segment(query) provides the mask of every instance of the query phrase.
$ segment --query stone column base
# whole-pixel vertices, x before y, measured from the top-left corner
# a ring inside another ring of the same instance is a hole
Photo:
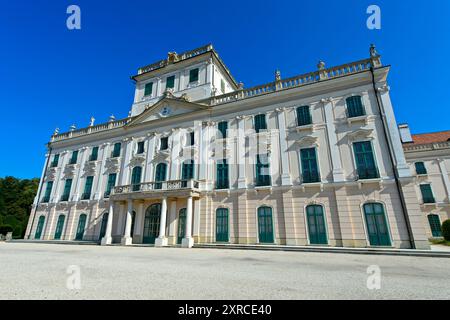
[[[121,243],[123,245],[131,245],[132,243],[132,239],[133,238],[124,236],[123,238],[122,236]]]
[[[102,238],[101,241],[101,245],[107,245],[112,244],[112,237],[106,237],[106,236]]]
[[[192,238],[183,238],[182,241],[182,245],[180,245],[184,248],[189,248],[193,247],[194,243],[194,239]]]
[[[164,237],[165,238],[161,238],[157,237],[159,238],[155,239],[155,247],[163,247],[168,245],[168,238]]]

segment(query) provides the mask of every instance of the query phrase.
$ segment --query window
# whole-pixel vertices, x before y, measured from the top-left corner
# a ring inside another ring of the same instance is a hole
[[[415,164],[415,168],[416,172],[418,175],[422,175],[427,174],[427,172],[424,162],[416,162]]]
[[[115,143],[114,146],[113,151],[111,156],[114,158],[120,157],[121,149],[121,143],[119,142],[117,143]]]
[[[440,220],[438,215],[436,214],[430,214],[429,216],[428,214],[428,219],[430,227],[432,234],[433,237],[442,237],[442,232]]]
[[[175,76],[169,76],[171,77],[167,77],[166,82],[166,89],[170,88],[174,88]]]
[[[190,70],[189,79],[189,83],[196,82],[199,80],[199,69],[197,68]]]
[[[53,160],[51,164],[51,167],[57,167],[59,162],[60,155],[59,154],[55,154],[53,158]]]
[[[379,203],[368,203],[363,206],[364,215],[365,215],[366,228],[368,235],[369,241],[371,246],[391,246],[391,242],[389,234],[389,230],[387,221],[386,216],[383,205]]]
[[[168,148],[168,137],[162,137],[160,140],[160,150],[167,150]]]
[[[46,188],[44,196],[42,200],[43,203],[46,203],[50,201],[50,197],[53,185],[53,181],[48,181],[46,185]]]
[[[72,154],[72,156],[70,160],[69,164],[75,164],[77,163],[78,155],[79,151],[73,151]]]
[[[310,112],[310,107],[308,106],[301,106],[296,109],[297,117],[297,125],[300,126],[308,125],[312,123],[312,118]]]
[[[354,149],[356,166],[357,166],[358,179],[370,179],[379,178],[378,170],[376,166],[371,143],[370,141],[366,141],[362,142],[355,142],[353,145],[353,149]]]
[[[229,171],[228,164],[226,159],[222,159],[217,162],[216,167],[217,174],[216,179],[216,189],[228,189],[229,187]]]
[[[137,150],[137,154],[141,154],[145,152],[145,142],[143,141],[139,142],[138,141]]]
[[[152,95],[153,83],[154,82],[149,82],[151,83],[146,83],[145,86],[144,92],[144,96],[148,96]]]
[[[182,168],[182,187],[187,187],[187,181],[194,178],[194,164],[193,160],[187,160],[183,163]]]
[[[98,157],[98,153],[99,147],[94,147],[92,150],[89,160],[92,161],[97,161]]]
[[[140,183],[141,183],[142,167],[138,166],[133,168],[132,173],[131,179],[132,191],[139,191],[141,186]]]
[[[310,205],[306,207],[307,224],[308,228],[309,242],[311,244],[328,244],[327,237],[325,223],[323,208],[321,205]]]
[[[108,178],[107,187],[105,192],[104,197],[107,198],[109,197],[112,190],[115,187],[117,174],[115,173],[111,173],[113,174],[109,174]]]
[[[423,203],[435,203],[435,201],[431,187],[431,185],[429,184],[423,184],[419,186],[422,194]]]
[[[82,200],[88,200],[91,198],[91,194],[93,182],[93,176],[88,176],[86,179],[84,191],[82,195]]]
[[[194,132],[189,132],[188,140],[188,144],[189,146],[193,146],[195,143],[195,136]]]
[[[218,125],[219,137],[217,138],[226,138],[227,136],[228,122],[226,121],[221,121],[223,122],[219,122]]]
[[[317,163],[316,150],[315,148],[310,148],[306,149],[302,149],[300,152],[302,169],[302,178],[303,183],[311,183],[320,181],[320,176]]]
[[[225,93],[225,87],[226,89],[225,85],[225,82],[222,78],[221,81],[221,90],[224,95]]]
[[[266,154],[259,154],[261,155],[257,155],[256,170],[256,186],[269,186],[271,183],[270,174],[269,170],[268,155]]]
[[[254,117],[254,128],[256,132],[257,133],[258,133],[262,130],[266,130],[267,129],[266,118],[265,114],[259,114]]]
[[[346,99],[347,108],[348,116],[349,118],[361,116],[365,115],[365,111],[363,106],[362,104],[362,100],[360,96],[353,96]]]
[[[72,183],[72,179],[67,179],[65,183],[63,194],[61,198],[61,201],[68,201],[70,196],[70,194]]]
[[[162,182],[166,180],[167,164],[165,163],[159,163],[156,167],[155,178],[155,182],[154,189],[162,189]]]

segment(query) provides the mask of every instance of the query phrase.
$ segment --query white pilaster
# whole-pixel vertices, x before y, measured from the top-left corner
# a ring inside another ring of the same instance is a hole
[[[182,239],[182,247],[189,248],[190,248],[194,245],[194,241],[192,237],[192,224],[193,204],[193,199],[190,195],[187,199],[186,218],[186,225],[185,238]]]
[[[447,169],[446,170],[445,161],[447,159],[437,159],[442,176],[443,181],[445,186],[447,196],[450,201],[450,182]]]
[[[105,143],[101,145],[100,153],[101,161],[100,166],[98,169],[98,173],[97,184],[98,185],[94,186],[95,194],[94,199],[98,200],[102,198],[103,198],[103,186],[106,185],[108,177],[105,174],[105,167],[107,158],[109,153],[109,149],[110,143]]]
[[[176,228],[176,219],[177,215],[176,208],[177,202],[174,200],[170,202],[169,219],[169,236],[175,236],[177,235]]]
[[[110,201],[110,205],[109,210],[107,224],[105,235],[102,239],[101,241],[101,245],[107,245],[112,243],[112,226],[113,220],[114,206],[114,202],[112,201]]]
[[[245,189],[247,186],[245,164],[246,160],[245,153],[245,116],[238,116],[237,118],[238,126],[237,131],[238,129],[237,136],[237,158],[238,178],[238,189]]]
[[[132,218],[133,206],[133,202],[130,198],[127,202],[126,220],[125,225],[125,231],[121,241],[122,246],[123,245],[130,245],[132,244],[131,231]]]
[[[179,178],[180,156],[179,157],[181,150],[181,131],[179,128],[175,128],[172,130],[172,134],[170,138],[171,142],[171,157],[170,168],[169,179],[167,180],[176,180]]]
[[[155,246],[159,247],[166,246],[167,246],[168,242],[168,240],[166,236],[166,231],[167,211],[167,198],[163,196],[162,200],[161,209],[161,216],[160,223],[159,236],[155,241]]]
[[[147,135],[147,141],[146,146],[147,144],[146,154],[147,152],[146,160],[144,168],[144,182],[149,182],[153,180],[153,167],[154,167],[152,163],[154,156],[155,152],[156,138],[156,133],[152,132]]]
[[[72,201],[79,201],[81,198],[81,191],[82,185],[81,181],[83,180],[82,177],[82,168],[84,165],[86,160],[86,156],[88,152],[88,148],[84,146],[81,150],[81,157],[79,157],[78,162],[78,168],[75,176],[76,182],[75,192],[72,197]]]
[[[122,151],[123,151],[123,155],[121,154],[122,161],[119,182],[120,180],[120,185],[126,185],[130,184],[129,177],[131,168],[129,168],[129,164],[132,154],[132,145],[133,141],[132,138],[126,138],[122,140],[125,144],[125,145]]]
[[[289,163],[287,141],[285,112],[285,109],[278,108],[276,109],[277,113],[277,117],[279,130],[279,141],[281,161],[281,179],[282,185],[292,185],[292,180],[290,174],[289,167]]]
[[[68,151],[64,151],[60,153],[60,167],[58,177],[56,181],[56,185],[54,184],[53,198],[51,202],[59,202],[63,191],[64,186],[63,173],[66,165],[67,165],[69,157],[69,153]]]

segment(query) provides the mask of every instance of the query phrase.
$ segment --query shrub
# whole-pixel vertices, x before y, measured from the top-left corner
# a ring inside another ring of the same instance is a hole
[[[4,224],[6,225],[1,225],[0,228],[0,234],[5,235],[9,232],[12,232],[13,231],[13,227],[9,225]]]
[[[442,223],[442,233],[445,240],[450,241],[450,218]]]

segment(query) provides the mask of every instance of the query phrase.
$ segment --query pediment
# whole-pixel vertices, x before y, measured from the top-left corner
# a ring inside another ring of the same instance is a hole
[[[185,97],[177,98],[173,96],[169,97],[165,96],[155,104],[147,106],[143,112],[127,124],[127,126],[133,126],[147,122],[154,121],[190,113],[196,111],[205,110],[209,108],[208,106],[190,102]]]

